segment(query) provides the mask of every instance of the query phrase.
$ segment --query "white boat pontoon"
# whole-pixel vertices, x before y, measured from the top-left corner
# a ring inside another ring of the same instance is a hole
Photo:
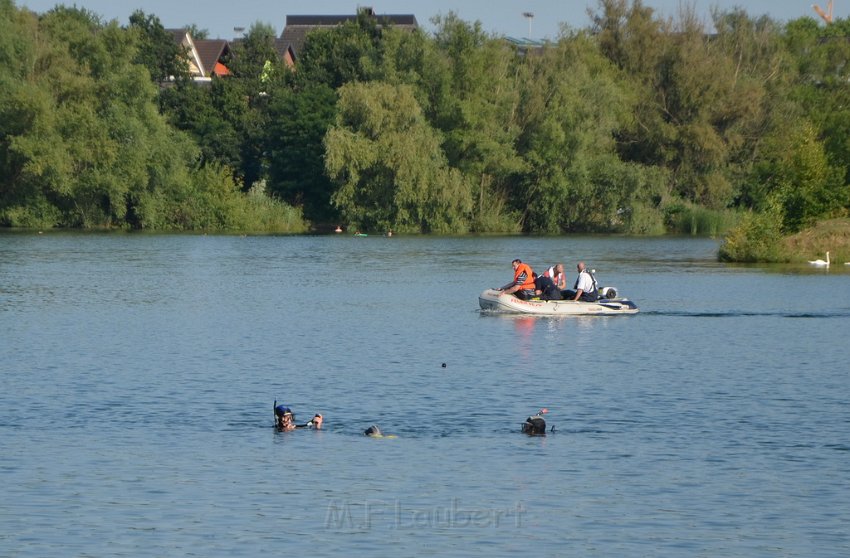
[[[479,303],[482,310],[488,311],[555,316],[565,315],[607,315],[636,314],[639,310],[633,302],[625,298],[618,298],[615,290],[609,287],[601,290],[602,298],[595,302],[591,302],[567,300],[555,300],[549,301],[536,299],[528,300],[522,300],[511,294],[506,294],[502,291],[495,289],[487,289],[479,295]]]

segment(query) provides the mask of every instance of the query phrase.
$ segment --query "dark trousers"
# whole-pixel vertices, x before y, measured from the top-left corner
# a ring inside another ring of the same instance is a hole
[[[579,300],[587,302],[596,302],[599,298],[597,292],[591,293],[583,292],[579,299]],[[564,299],[569,300],[573,300],[576,295],[576,290],[567,290],[562,291],[562,295]]]

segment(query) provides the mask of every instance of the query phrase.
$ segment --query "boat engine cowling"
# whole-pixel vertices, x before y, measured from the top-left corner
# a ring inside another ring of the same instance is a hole
[[[612,299],[616,298],[618,294],[616,288],[612,287],[604,287],[599,290],[600,297],[607,299]]]

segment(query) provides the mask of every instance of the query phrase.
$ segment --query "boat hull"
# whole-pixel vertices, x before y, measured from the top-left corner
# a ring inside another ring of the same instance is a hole
[[[532,300],[521,300],[514,296],[495,289],[488,289],[479,294],[479,304],[482,310],[523,314],[544,315],[612,315],[635,314],[639,311],[636,305],[627,298],[602,299],[596,302],[590,302],[566,300],[554,301]]]

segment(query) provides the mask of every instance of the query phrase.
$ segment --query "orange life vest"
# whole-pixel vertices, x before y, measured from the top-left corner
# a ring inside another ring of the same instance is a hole
[[[522,290],[535,290],[535,284],[532,269],[528,265],[524,263],[520,263],[515,271],[514,280],[515,284],[520,280],[520,276],[525,272],[525,279],[521,286]]]

